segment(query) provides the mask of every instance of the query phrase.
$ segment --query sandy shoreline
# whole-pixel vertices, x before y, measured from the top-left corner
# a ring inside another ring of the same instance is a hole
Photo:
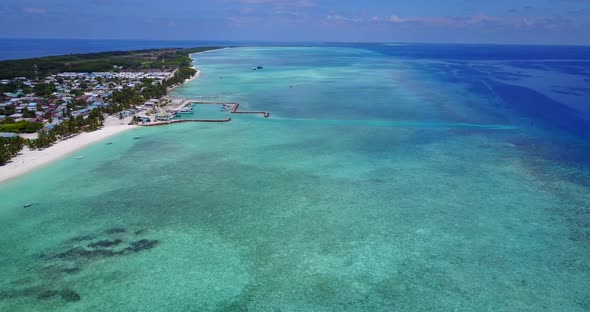
[[[65,157],[85,147],[132,129],[137,128],[137,126],[127,125],[128,120],[123,121],[113,117],[108,117],[105,121],[105,125],[103,128],[93,132],[82,133],[74,137],[59,142],[43,150],[31,150],[26,148],[6,165],[0,167],[0,183],[4,182],[42,167]]]
[[[191,66],[192,69],[196,70],[196,74],[190,78],[186,80],[181,84],[179,85],[168,89],[168,92],[170,92],[175,89],[181,87],[194,80],[200,77],[201,71],[196,68],[195,66]]]

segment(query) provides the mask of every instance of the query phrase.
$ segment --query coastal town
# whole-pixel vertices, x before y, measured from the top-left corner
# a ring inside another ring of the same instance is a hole
[[[30,165],[35,162],[25,156],[35,155],[34,151],[58,150],[61,156],[68,151],[67,145],[79,147],[132,128],[137,125],[156,124],[174,119],[189,104],[184,101],[167,97],[169,91],[198,76],[198,71],[192,66],[191,53],[209,50],[213,48],[175,49],[128,52],[118,52],[68,56],[66,60],[52,57],[37,59],[0,62],[2,73],[0,80],[0,168],[7,170],[4,165],[10,163],[11,167],[17,166],[14,160]],[[77,138],[82,144],[74,144]],[[52,158],[45,155],[44,159]]]
[[[56,126],[71,118],[86,117],[95,109],[104,109],[110,107],[113,103],[113,96],[126,90],[138,90],[140,94],[150,97],[150,91],[154,96],[163,95],[156,90],[167,80],[173,77],[174,72],[99,72],[95,73],[63,73],[50,76],[41,81],[36,81],[22,77],[0,81],[0,85],[11,88],[13,92],[5,92],[0,95],[0,120],[4,128],[19,130],[10,133],[24,133],[43,128],[51,129]],[[119,110],[118,117],[123,120],[135,116],[137,121],[168,120],[174,116],[172,110],[157,110],[161,106],[165,106],[169,102],[161,101],[159,97],[147,99],[139,105]],[[10,128],[12,124],[22,126]],[[2,136],[12,136],[4,132]]]

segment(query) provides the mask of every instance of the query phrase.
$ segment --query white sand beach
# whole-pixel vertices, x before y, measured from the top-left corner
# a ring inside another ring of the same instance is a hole
[[[99,142],[108,138],[137,127],[138,126],[128,125],[130,119],[120,120],[114,117],[108,117],[104,123],[104,127],[94,132],[82,133],[74,137],[59,142],[43,150],[31,150],[26,148],[17,156],[4,166],[0,166],[0,183],[4,182],[49,164],[81,149],[92,144]]]

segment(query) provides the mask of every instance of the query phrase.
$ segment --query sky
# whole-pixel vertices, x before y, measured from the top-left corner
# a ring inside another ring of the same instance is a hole
[[[222,0],[0,0],[0,38],[35,38],[201,40],[275,41],[288,42],[293,41],[316,42],[326,41],[341,42],[418,42],[538,44],[577,44],[590,45],[590,0]]]

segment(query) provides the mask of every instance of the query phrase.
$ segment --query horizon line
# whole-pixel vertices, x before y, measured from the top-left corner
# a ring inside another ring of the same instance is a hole
[[[170,42],[216,42],[221,43],[226,42],[230,43],[234,42],[239,43],[252,43],[285,44],[366,44],[413,44],[468,45],[487,45],[510,46],[557,46],[580,47],[590,47],[590,44],[576,43],[508,43],[486,42],[448,42],[426,41],[352,41],[354,40],[340,41],[323,40],[313,41],[297,40],[283,41],[261,40],[237,40],[215,39],[137,39],[93,38],[46,38],[24,37],[0,37],[0,40],[66,40],[89,41],[136,41],[159,42],[165,41]]]

